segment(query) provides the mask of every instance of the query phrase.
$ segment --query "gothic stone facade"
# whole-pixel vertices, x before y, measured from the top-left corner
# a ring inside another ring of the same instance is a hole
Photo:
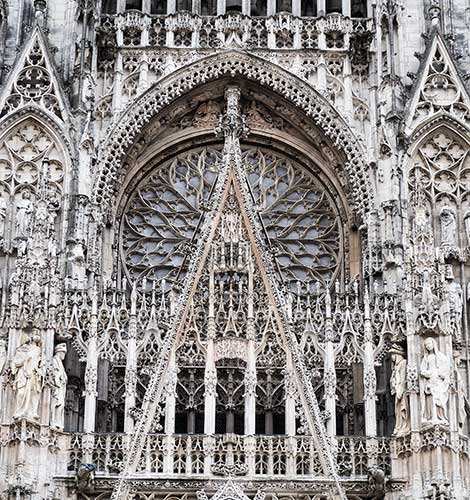
[[[470,3],[460,0],[0,0],[0,499],[73,500],[361,500],[465,500],[470,498],[470,315],[470,99],[467,83],[470,67]]]

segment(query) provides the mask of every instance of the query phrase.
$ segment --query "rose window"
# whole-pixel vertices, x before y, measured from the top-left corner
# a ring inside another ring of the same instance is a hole
[[[132,193],[125,208],[121,228],[121,251],[125,272],[132,281],[144,278],[173,281],[184,277],[193,250],[198,241],[199,229],[205,213],[204,209],[216,180],[221,159],[221,150],[216,148],[202,148],[185,153],[158,166],[139,183]],[[275,257],[277,265],[285,282],[324,282],[334,279],[340,264],[341,233],[337,206],[323,184],[300,164],[277,153],[262,148],[243,146],[243,160],[249,185],[265,231],[267,245]]]

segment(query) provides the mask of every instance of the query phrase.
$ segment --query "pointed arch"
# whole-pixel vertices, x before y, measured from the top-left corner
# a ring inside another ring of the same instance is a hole
[[[108,211],[113,203],[119,184],[118,180],[124,174],[123,159],[137,136],[153,117],[178,98],[205,83],[227,77],[237,77],[256,82],[268,88],[282,99],[287,100],[317,125],[336,148],[344,155],[345,161],[344,169],[350,188],[355,211],[362,220],[374,203],[374,193],[365,153],[362,145],[342,116],[313,87],[274,64],[253,55],[234,50],[228,52],[209,56],[171,74],[152,87],[127,108],[116,123],[110,130],[98,157],[99,171],[94,185],[93,201],[100,209],[102,216]]]

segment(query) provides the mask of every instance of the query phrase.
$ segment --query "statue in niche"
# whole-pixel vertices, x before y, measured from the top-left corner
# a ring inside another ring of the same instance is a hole
[[[52,377],[51,400],[51,426],[59,429],[63,429],[64,423],[64,415],[66,391],[67,382],[68,378],[65,370],[63,364],[67,351],[67,347],[65,343],[61,343],[56,346],[54,352],[54,356],[52,362]]]
[[[7,359],[7,339],[3,338],[0,338],[0,375],[2,375]]]
[[[467,211],[464,216],[464,222],[465,232],[467,240],[467,246],[470,246],[470,211]]]
[[[440,213],[441,231],[441,246],[457,246],[456,237],[456,219],[454,211],[450,207],[446,206],[442,208]]]
[[[463,305],[463,291],[461,286],[458,282],[454,280],[452,266],[448,266],[446,275],[447,285],[447,290],[451,315],[454,320],[456,328],[456,333],[459,338],[461,334],[462,315]]]
[[[34,210],[34,206],[31,200],[31,194],[29,190],[24,190],[21,197],[17,204],[16,217],[15,238],[27,238],[31,220]]]
[[[21,345],[17,348],[11,364],[12,373],[14,377],[15,395],[14,419],[19,419],[24,418],[34,420],[39,420],[38,412],[42,386],[41,359],[42,355],[41,350],[41,339],[39,335],[34,335],[31,339]]]
[[[447,409],[450,381],[450,363],[446,356],[438,349],[436,339],[429,337],[424,340],[424,355],[421,362],[420,373],[421,380],[420,389],[422,419],[424,423],[437,424],[448,424]]]
[[[457,367],[456,370],[456,382],[458,409],[458,419],[459,429],[463,430],[467,417],[467,407],[468,401],[467,399],[465,386],[463,378]]]
[[[426,268],[423,272],[423,279],[421,299],[421,307],[424,313],[433,314],[434,312],[435,306],[438,301],[437,296],[432,292],[431,279],[429,272]]]
[[[404,352],[400,349],[392,350],[392,372],[390,380],[391,394],[395,396],[395,426],[393,434],[398,436],[406,434],[409,430],[409,412],[408,399],[406,394],[407,384],[406,375],[407,377],[407,360],[405,359]]]
[[[3,241],[5,237],[6,222],[7,214],[7,202],[4,197],[0,197],[0,241],[3,245]]]

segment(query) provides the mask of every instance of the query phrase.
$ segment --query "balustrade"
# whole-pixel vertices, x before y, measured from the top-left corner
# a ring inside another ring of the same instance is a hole
[[[252,49],[319,49],[347,51],[350,47],[350,40],[354,34],[362,36],[373,31],[373,20],[364,18],[350,18],[337,13],[319,18],[303,18],[284,13],[269,17],[251,17],[232,12],[222,16],[201,16],[188,12],[181,12],[166,16],[158,16],[145,14],[139,11],[134,10],[111,16],[102,16],[102,33],[108,36],[114,33],[118,47],[127,49],[148,47],[187,48],[209,48],[216,49],[230,43]]]
[[[265,476],[280,477],[290,477],[321,476],[322,468],[313,438],[309,436],[298,436],[294,437],[261,435],[257,436],[214,435],[180,435],[150,434],[147,438],[138,472],[146,476],[164,475],[169,474],[177,476],[194,475],[212,476],[223,471],[228,466],[249,477]],[[120,473],[123,467],[127,438],[126,434],[95,434],[95,445],[91,461],[96,465],[98,475],[115,475]],[[368,465],[367,437],[337,437],[338,452],[337,459],[340,475],[344,477],[366,477]],[[71,435],[68,453],[68,471],[73,474],[85,456],[82,447],[82,434]],[[375,438],[373,443],[377,451],[377,463],[388,475],[391,466],[390,449],[391,443],[390,438]],[[165,470],[165,455],[168,450],[172,456],[172,466]],[[249,459],[254,455],[254,460]]]

